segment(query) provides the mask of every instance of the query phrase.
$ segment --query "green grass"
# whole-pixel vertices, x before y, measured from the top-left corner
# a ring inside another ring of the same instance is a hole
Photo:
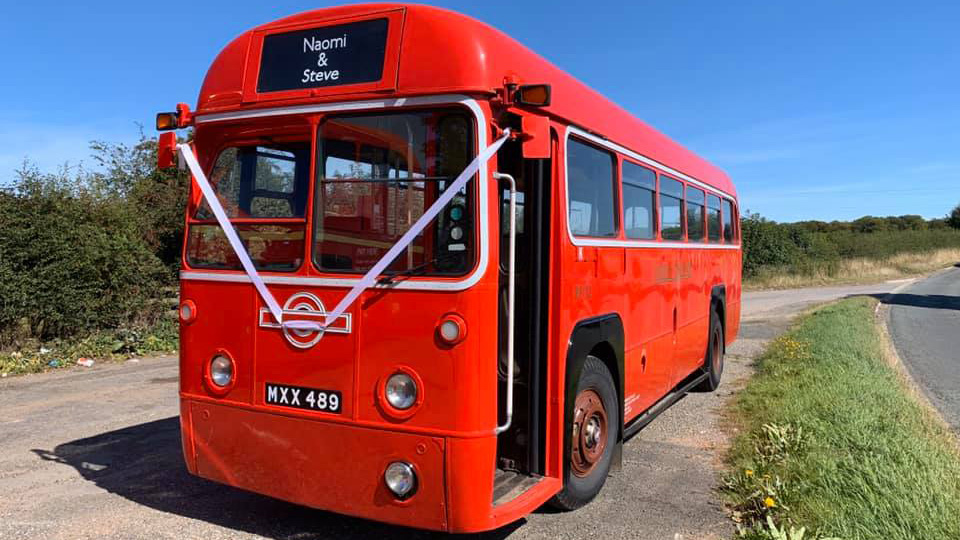
[[[176,320],[162,317],[154,325],[95,331],[87,334],[82,338],[58,339],[42,343],[32,342],[0,352],[0,376],[5,377],[11,375],[42,372],[76,365],[77,359],[86,358],[101,361],[119,360],[139,356],[177,352],[178,344],[178,324]]]
[[[897,540],[960,538],[960,457],[952,434],[912,395],[900,375],[885,361],[883,342],[874,321],[873,300],[856,297],[826,306],[805,317],[786,335],[774,341],[758,363],[756,375],[738,397],[734,409],[734,423],[741,427],[728,456],[730,468],[724,487],[744,528],[752,530],[771,516],[777,523],[806,526],[817,535],[827,534],[847,539]],[[751,532],[746,537],[770,537]]]

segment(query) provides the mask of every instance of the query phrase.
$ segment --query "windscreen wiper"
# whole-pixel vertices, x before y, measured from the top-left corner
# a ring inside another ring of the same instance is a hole
[[[453,258],[459,254],[456,253],[445,253],[437,256],[425,262],[413,267],[403,270],[397,271],[388,275],[384,275],[377,279],[377,283],[383,285],[387,285],[395,283],[397,277],[408,277],[423,274],[428,267],[437,263]]]

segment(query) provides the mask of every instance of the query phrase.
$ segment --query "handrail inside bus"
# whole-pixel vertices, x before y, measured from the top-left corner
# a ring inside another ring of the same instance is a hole
[[[280,325],[288,328],[321,331],[341,316],[364,290],[375,285],[377,278],[396,257],[411,244],[414,240],[479,170],[480,166],[491,158],[507,140],[511,132],[510,128],[505,128],[500,138],[484,149],[457,177],[438,198],[403,235],[351,289],[331,312],[327,313],[323,324],[310,321],[283,321],[283,310],[260,276],[202,169],[190,145],[185,143],[177,144],[178,152],[187,166],[225,234],[231,247],[240,261],[245,272],[266,304],[271,314]]]
[[[510,182],[510,225],[508,263],[507,349],[507,381],[506,404],[506,416],[504,424],[496,427],[495,434],[499,434],[509,429],[512,423],[513,410],[514,372],[514,328],[515,306],[515,248],[516,226],[516,180],[510,175],[505,173],[493,172],[493,178],[498,180],[502,179]]]

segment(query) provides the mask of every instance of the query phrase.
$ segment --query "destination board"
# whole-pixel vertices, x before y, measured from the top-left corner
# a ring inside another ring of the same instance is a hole
[[[387,36],[388,19],[382,18],[319,28],[269,35],[264,38],[261,57],[257,91],[261,93],[300,89],[375,82],[382,78]]]

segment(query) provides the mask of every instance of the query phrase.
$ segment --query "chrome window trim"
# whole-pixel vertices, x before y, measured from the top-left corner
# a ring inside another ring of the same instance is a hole
[[[464,95],[446,94],[433,96],[345,102],[272,108],[246,111],[200,114],[195,117],[195,123],[204,123],[309,113],[353,111],[374,111],[405,107],[420,107],[430,105],[463,105],[472,112],[477,123],[476,127],[477,155],[489,146],[487,121],[483,111],[476,100]],[[461,291],[474,286],[484,275],[489,264],[489,235],[487,231],[489,223],[488,185],[478,186],[479,196],[477,207],[479,239],[479,255],[476,267],[473,272],[458,280],[420,280],[413,278],[390,284],[377,284],[371,288],[450,291]],[[261,273],[264,282],[268,284],[292,284],[316,286],[352,287],[362,278],[361,274],[354,277],[330,277],[280,276]],[[241,271],[228,270],[217,272],[181,270],[180,280],[235,282],[250,282],[249,278]],[[481,182],[490,181],[487,162],[482,162],[477,177]]]
[[[574,246],[609,247],[658,248],[693,249],[740,249],[741,244],[712,244],[705,242],[682,242],[649,240],[611,239],[575,236],[570,229],[569,218],[569,192],[568,179],[567,144],[571,134],[581,138],[615,153],[619,153],[634,160],[652,167],[658,171],[684,180],[709,192],[720,195],[735,202],[736,198],[722,190],[711,186],[659,162],[630,150],[620,145],[597,136],[573,126],[567,126],[564,135],[563,146],[564,152],[563,169],[564,177],[563,218],[568,238]],[[622,200],[619,205],[622,209]]]

